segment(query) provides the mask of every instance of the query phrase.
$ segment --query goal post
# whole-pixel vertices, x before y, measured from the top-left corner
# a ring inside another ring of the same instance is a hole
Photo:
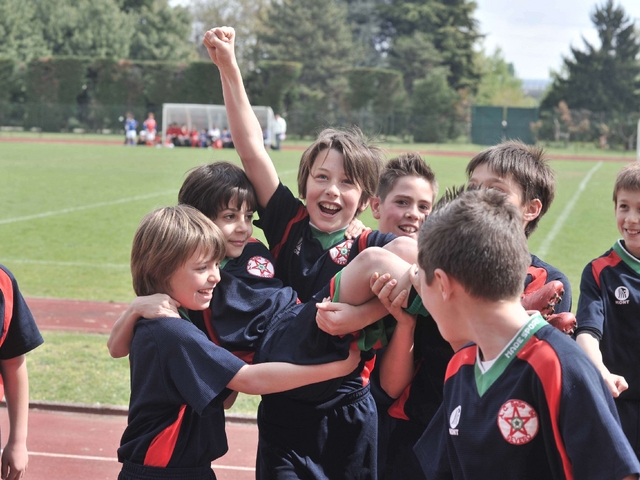
[[[225,107],[224,105],[195,104],[175,103],[164,103],[162,110],[162,144],[166,146],[166,132],[170,125],[176,125],[181,127],[185,124],[190,132],[194,129],[200,130],[217,127],[221,130],[228,127],[228,122]],[[267,106],[253,106],[252,108],[258,119],[262,127],[267,129],[268,138],[267,143],[273,144],[275,140],[274,128],[275,126],[275,118],[272,108]]]

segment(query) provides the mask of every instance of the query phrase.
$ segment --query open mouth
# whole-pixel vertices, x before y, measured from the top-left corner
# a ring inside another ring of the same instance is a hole
[[[402,231],[404,233],[408,235],[411,235],[417,233],[419,227],[406,225],[400,225],[402,226],[398,226],[398,229]]]
[[[319,203],[318,205],[321,212],[327,215],[334,215],[338,213],[341,209],[338,205],[326,203]]]

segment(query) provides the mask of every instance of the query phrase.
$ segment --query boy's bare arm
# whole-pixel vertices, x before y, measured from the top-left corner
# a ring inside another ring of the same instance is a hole
[[[408,290],[404,289],[395,298],[391,297],[394,288],[397,282],[388,275],[378,276],[373,275],[372,280],[372,289],[386,309],[393,315],[397,322],[392,337],[380,363],[380,381],[383,389],[391,398],[398,398],[413,379],[415,371],[413,351],[414,347],[414,337],[417,317],[404,311],[402,307],[408,295]],[[412,267],[409,275],[417,275],[417,268]]]
[[[213,28],[205,33],[203,41],[212,60],[220,70],[224,98],[230,129],[232,133],[235,148],[240,157],[247,176],[256,190],[259,206],[265,207],[279,185],[279,179],[275,168],[265,148],[261,126],[252,109],[243,84],[241,73],[236,61],[234,49],[235,31],[229,27]]]
[[[2,453],[1,475],[3,479],[18,479],[23,476],[28,464],[28,456],[26,444],[28,425],[29,391],[27,365],[25,356],[21,355],[14,358],[0,361],[0,366],[4,383],[10,428],[9,437]]]
[[[364,304],[356,306],[340,302],[333,302],[328,298],[321,303],[316,304],[317,310],[316,321],[320,329],[331,335],[346,335],[360,330],[374,323],[387,315],[388,311],[377,298],[373,298]]]
[[[276,393],[327,380],[347,375],[357,368],[360,358],[360,351],[350,350],[349,357],[345,360],[316,365],[297,365],[280,362],[272,362],[243,366],[229,383],[228,388],[241,392],[254,395]]]
[[[120,358],[128,355],[133,338],[134,332],[134,326],[138,319],[143,318],[177,317],[179,304],[173,299],[167,295],[163,294],[157,294],[148,296],[137,297],[123,313],[115,323],[111,331],[107,344],[110,355],[114,358]]]
[[[614,398],[617,398],[623,391],[627,390],[628,386],[625,378],[619,375],[611,373],[605,365],[604,365],[599,345],[599,341],[594,337],[587,333],[579,333],[576,338],[577,343],[592,361],[601,374],[603,378]]]

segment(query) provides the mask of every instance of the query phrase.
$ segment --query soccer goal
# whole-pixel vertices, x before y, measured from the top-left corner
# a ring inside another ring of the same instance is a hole
[[[166,145],[166,132],[169,127],[175,125],[179,127],[186,125],[189,131],[196,130],[208,129],[216,127],[221,130],[228,127],[228,122],[226,112],[224,105],[188,104],[167,103],[163,104],[162,119],[162,144]],[[275,121],[274,114],[272,108],[267,106],[253,106],[252,108],[264,130],[266,128],[267,137],[264,143],[273,144],[275,137],[274,133]]]

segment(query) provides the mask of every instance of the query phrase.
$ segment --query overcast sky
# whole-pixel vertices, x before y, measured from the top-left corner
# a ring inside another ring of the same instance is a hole
[[[481,32],[485,34],[484,46],[487,53],[493,53],[496,47],[500,47],[506,60],[514,65],[518,77],[524,79],[548,79],[550,70],[559,70],[562,64],[562,56],[570,54],[570,45],[582,49],[583,45],[582,37],[599,46],[597,35],[590,18],[590,14],[598,4],[603,5],[605,0],[477,0],[478,8],[475,16],[479,20]],[[636,25],[640,28],[640,0],[616,0],[615,5],[622,5],[629,17],[636,21]],[[190,0],[170,0],[170,5],[188,4]]]
[[[570,45],[582,49],[583,45],[582,36],[592,44],[599,45],[598,37],[589,16],[597,5],[602,5],[606,1],[581,0],[477,0],[476,18],[480,21],[480,31],[486,35],[484,42],[485,50],[491,54],[497,46],[502,49],[505,59],[514,65],[517,77],[524,79],[548,79],[550,70],[558,71],[562,64],[562,57],[570,54]],[[628,16],[636,21],[636,25],[640,28],[640,0],[617,0],[614,5],[622,5]]]

